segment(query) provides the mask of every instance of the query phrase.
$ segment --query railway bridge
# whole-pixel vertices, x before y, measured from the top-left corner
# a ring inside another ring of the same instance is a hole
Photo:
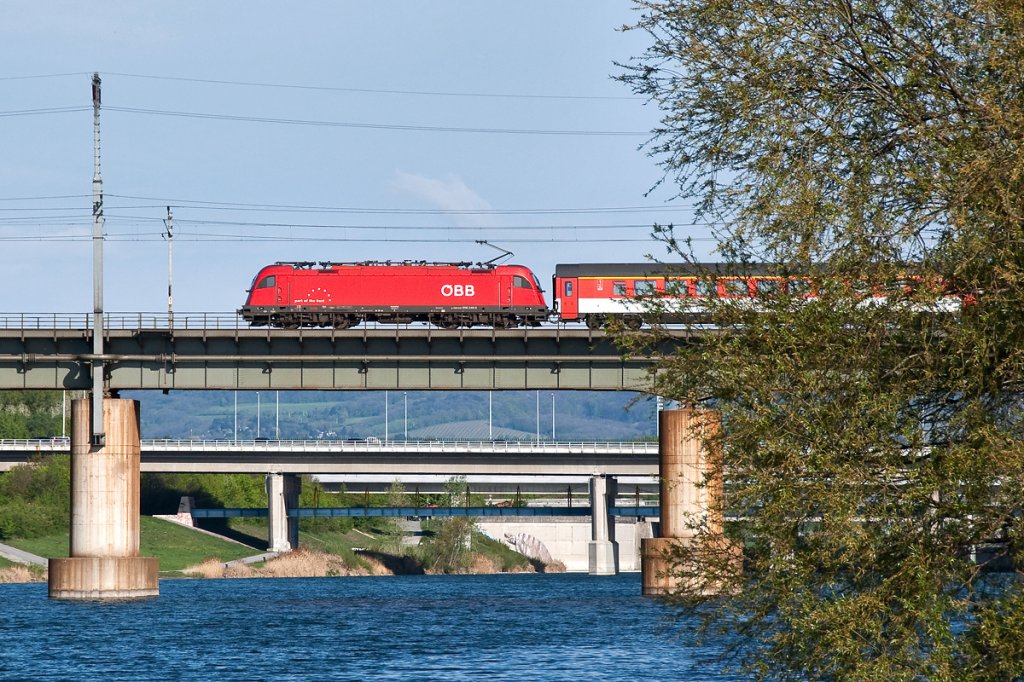
[[[648,356],[630,357],[620,351],[613,336],[599,330],[553,325],[512,329],[437,329],[424,325],[367,326],[347,330],[250,328],[234,314],[184,314],[107,313],[100,315],[0,315],[0,389],[71,389],[92,391],[92,400],[72,401],[72,525],[70,558],[50,561],[50,595],[66,598],[133,598],[157,593],[155,560],[138,555],[138,481],[141,459],[137,412],[132,401],[112,399],[122,390],[650,390],[653,359],[716,330],[687,328],[671,331]],[[706,507],[700,433],[687,409],[671,428],[661,427],[660,460],[663,529],[685,533],[684,514],[700,514]],[[592,538],[590,545],[591,573],[617,573],[617,548],[613,538],[614,476],[597,473],[591,476]],[[268,471],[267,484],[272,545],[289,548],[298,479],[295,471]],[[650,550],[645,550],[645,594],[662,592],[669,546],[681,535],[650,539]],[[684,452],[688,463],[667,454]]]
[[[445,330],[422,324],[398,325],[369,325],[346,330],[249,328],[237,315],[222,313],[175,314],[172,321],[166,314],[108,313],[104,315],[102,355],[94,352],[92,315],[24,314],[0,315],[0,389],[91,389],[93,365],[103,366],[105,387],[112,392],[131,389],[172,390],[523,390],[643,390],[649,388],[651,357],[626,357],[608,333],[579,326],[553,325],[501,330],[492,328]],[[673,330],[655,354],[671,352],[677,344],[688,342],[711,330]]]

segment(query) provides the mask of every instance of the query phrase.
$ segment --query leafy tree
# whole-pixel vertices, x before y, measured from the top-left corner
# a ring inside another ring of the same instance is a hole
[[[404,530],[401,517],[384,517],[380,526],[382,534],[382,550],[394,554],[400,554],[402,549],[402,542],[404,535]],[[386,497],[385,506],[390,507],[400,507],[406,505],[406,490],[404,484],[396,477],[389,487]]]
[[[476,526],[476,519],[468,516],[453,516],[445,519],[438,524],[432,540],[425,551],[425,563],[434,569],[447,573],[458,573],[466,571],[472,562],[472,536]],[[466,476],[457,476],[449,479],[445,486],[445,495],[448,505],[453,507],[468,506],[471,502]]]
[[[1024,4],[1000,0],[678,0],[636,3],[641,15],[634,27],[652,38],[648,51],[622,68],[621,79],[660,108],[664,116],[648,147],[681,199],[691,200],[718,239],[721,256],[735,272],[761,262],[791,290],[754,299],[709,299],[708,317],[727,333],[703,336],[662,361],[655,376],[659,393],[686,403],[714,406],[723,425],[707,443],[724,467],[727,491],[722,503],[732,537],[746,548],[743,571],[734,571],[730,552],[698,518],[692,522],[700,541],[679,550],[675,567],[683,576],[677,599],[702,616],[705,632],[737,632],[750,670],[762,677],[805,679],[1011,679],[1024,677],[1024,591],[1018,573],[992,574],[996,563],[1020,566],[1024,469],[1024,192]],[[656,230],[670,254],[694,260],[671,225]],[[797,290],[794,277],[813,276],[812,295]]]

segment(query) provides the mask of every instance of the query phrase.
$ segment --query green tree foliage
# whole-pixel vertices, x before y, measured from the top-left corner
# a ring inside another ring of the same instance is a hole
[[[143,514],[172,514],[176,512],[182,496],[194,497],[197,507],[218,507],[235,508],[264,507],[268,504],[264,476],[251,474],[144,474],[141,478],[141,506]]]
[[[61,434],[62,404],[62,393],[58,391],[0,391],[0,438],[33,438],[48,437]]]
[[[662,361],[656,376],[659,393],[692,404],[711,404],[721,413],[722,427],[707,443],[723,461],[729,533],[746,548],[743,571],[731,571],[730,555],[698,519],[692,521],[702,541],[678,553],[676,570],[689,572],[677,598],[703,616],[706,629],[743,634],[750,669],[764,677],[804,679],[1018,679],[1024,676],[1024,594],[1018,574],[992,574],[997,562],[1019,566],[1024,499],[1024,247],[1024,5],[998,0],[680,0],[637,3],[641,17],[631,29],[649,32],[652,46],[623,70],[622,79],[661,108],[664,117],[649,146],[681,198],[693,201],[719,240],[721,254],[735,270],[757,261],[781,277],[814,275],[815,296],[799,293],[709,301],[709,318],[728,333],[703,336]],[[687,244],[667,225],[657,229],[669,252],[689,257]]]
[[[37,537],[68,529],[70,514],[70,465],[68,456],[62,455],[36,460],[0,474],[0,539]]]
[[[384,517],[378,526],[382,536],[382,550],[395,555],[402,553],[402,541],[405,534],[400,517]],[[405,485],[397,478],[392,481],[386,496],[385,507],[399,507],[407,505]]]
[[[445,519],[437,523],[433,538],[424,551],[424,563],[433,569],[448,573],[461,573],[468,569],[472,561],[472,539],[476,526],[476,518],[467,516],[453,516]],[[469,506],[471,502],[467,479],[463,476],[449,478],[445,486],[445,504],[454,507]]]

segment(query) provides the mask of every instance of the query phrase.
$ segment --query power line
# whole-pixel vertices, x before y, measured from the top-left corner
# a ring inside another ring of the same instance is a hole
[[[524,243],[647,243],[652,241],[652,235],[632,236],[624,233],[626,229],[650,228],[650,225],[620,226],[584,226],[476,227],[459,227],[453,228],[422,226],[340,226],[339,229],[362,231],[373,230],[373,236],[355,235],[331,235],[263,234],[195,231],[178,231],[174,238],[196,242],[319,242],[398,243],[474,243],[480,231],[496,231],[533,232],[528,236],[505,235],[498,237],[503,242]],[[40,233],[0,236],[1,242],[84,242],[92,240],[92,235],[84,230],[89,224],[84,221],[78,224],[66,223],[59,225],[66,228],[79,228],[80,232],[49,234]],[[163,231],[148,231],[128,232],[106,230],[103,239],[110,242],[143,241],[160,242],[166,237]],[[451,232],[460,233],[471,230],[476,233],[473,238],[451,237]],[[594,230],[614,229],[618,236],[594,235]],[[713,241],[712,237],[693,237],[693,241]],[[415,232],[415,236],[399,236],[394,233]],[[536,232],[549,232],[549,237],[539,236]],[[295,226],[281,225],[276,227],[292,228]],[[695,224],[681,227],[700,227]]]
[[[384,237],[306,237],[290,235],[245,235],[225,233],[197,233],[183,232],[175,235],[175,240],[209,243],[268,242],[347,243],[416,243],[420,244],[477,243],[475,239],[464,239],[412,237],[406,238]],[[503,237],[501,242],[542,244],[553,243],[651,243],[651,237],[602,237],[596,238],[588,236],[554,237],[547,238],[529,238]],[[37,235],[0,236],[0,242],[90,242],[92,235]],[[163,242],[163,233],[115,234],[104,234],[104,242]],[[692,241],[712,241],[712,238],[696,237]]]
[[[488,128],[447,126],[431,126],[328,121],[253,116],[179,111],[128,107],[106,106],[103,110],[123,113],[214,120],[320,127],[393,130],[419,132],[445,132],[491,134],[565,136],[649,136],[650,132],[632,131],[544,130],[540,129]]]
[[[77,194],[75,195],[55,195],[41,196],[19,197],[0,197],[0,201],[34,201],[45,200],[89,198],[92,195],[85,194]]]
[[[45,108],[20,110],[0,111],[0,117],[7,117],[56,114],[89,111],[91,107],[53,107],[51,108]]]
[[[338,213],[395,214],[451,215],[504,215],[559,214],[673,212],[690,211],[693,207],[683,206],[641,206],[597,207],[532,208],[520,209],[415,209],[329,206],[210,201],[206,200],[115,194],[106,194],[107,197],[131,200],[157,202],[153,207],[162,208],[169,203],[179,208],[211,210],[267,211],[271,212],[284,211]]]
[[[581,225],[462,225],[455,226],[441,225],[404,225],[384,224],[368,225],[334,224],[281,223],[183,219],[176,221],[180,224],[199,225],[221,225],[243,227],[256,227],[335,230],[343,229],[366,230],[446,230],[450,231],[513,230],[532,231],[566,229],[608,230],[613,229],[648,229],[652,227],[652,223]],[[126,217],[124,216],[108,216],[112,217]]]
[[[376,94],[451,97],[563,100],[639,100],[644,98],[633,96],[559,95],[518,93],[490,93],[470,92],[359,88],[353,87],[305,85],[197,78],[164,76],[118,72],[105,72],[105,75],[144,79],[174,81],[237,86],[335,92],[347,92]]]
[[[53,78],[73,76],[79,76],[90,75],[90,72],[66,72],[68,73],[44,74],[0,77],[0,81],[26,80],[39,79]]]

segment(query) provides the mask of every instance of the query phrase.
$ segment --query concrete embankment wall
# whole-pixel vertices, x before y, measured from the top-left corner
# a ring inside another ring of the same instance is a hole
[[[545,546],[555,560],[562,562],[568,571],[586,572],[589,568],[588,548],[592,531],[589,518],[504,517],[493,519],[478,519],[477,527],[488,536],[504,542],[506,535],[524,534],[533,536]],[[639,571],[641,567],[640,556],[640,539],[652,537],[652,528],[650,520],[618,519],[615,524],[615,539],[618,544],[619,558],[619,569],[624,572]]]

